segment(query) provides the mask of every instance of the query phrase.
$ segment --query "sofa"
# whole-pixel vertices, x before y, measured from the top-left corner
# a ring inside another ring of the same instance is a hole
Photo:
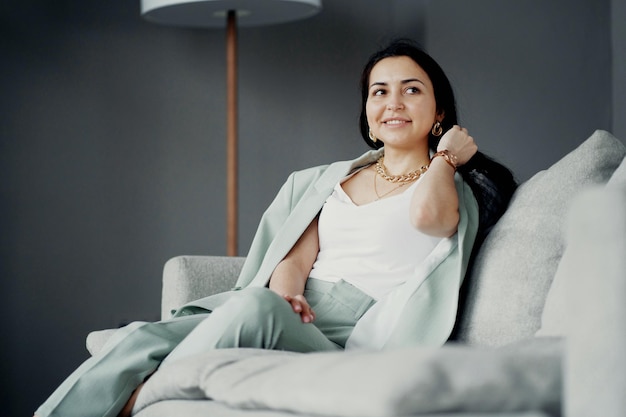
[[[213,351],[160,368],[146,384],[136,408],[138,417],[207,417],[326,416],[331,417],[444,416],[469,417],[521,416],[626,417],[626,168],[624,144],[606,131],[597,131],[557,162],[520,185],[505,213],[477,251],[463,284],[457,323],[449,342],[440,348],[420,347],[382,351],[354,351],[300,354],[252,349],[229,349]],[[178,256],[165,263],[163,278],[162,318],[170,318],[171,311],[189,301],[233,287],[244,257]],[[92,332],[87,339],[88,350],[94,355],[115,330]]]

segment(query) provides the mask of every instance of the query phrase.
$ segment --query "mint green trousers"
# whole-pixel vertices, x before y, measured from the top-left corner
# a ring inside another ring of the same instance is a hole
[[[304,323],[285,300],[267,288],[252,287],[237,291],[221,306],[212,312],[184,316],[156,323],[136,322],[118,330],[99,353],[86,361],[70,375],[38,409],[35,414],[40,417],[116,417],[134,390],[165,361],[171,362],[212,349],[241,347],[271,349],[305,352],[342,350],[357,321],[376,301],[344,280],[334,284],[309,278],[304,295],[316,313],[315,323]]]

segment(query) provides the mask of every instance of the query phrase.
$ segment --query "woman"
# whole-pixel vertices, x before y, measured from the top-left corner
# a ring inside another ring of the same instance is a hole
[[[361,133],[373,150],[353,161],[340,162],[293,173],[264,214],[244,266],[235,291],[208,297],[182,307],[172,320],[156,323],[134,323],[118,331],[99,355],[90,359],[72,374],[36,412],[36,416],[103,416],[130,415],[134,405],[141,404],[142,382],[160,366],[212,348],[252,347],[303,352],[359,348],[384,349],[418,344],[439,345],[446,341],[454,324],[460,288],[477,235],[482,237],[503,211],[516,185],[509,171],[481,154],[467,130],[457,125],[454,95],[444,72],[430,57],[407,41],[397,41],[370,58],[361,78],[362,96]]]

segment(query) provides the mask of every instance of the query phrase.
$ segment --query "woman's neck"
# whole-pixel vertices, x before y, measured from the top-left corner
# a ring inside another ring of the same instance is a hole
[[[428,166],[429,162],[429,155],[428,150],[411,151],[411,152],[391,150],[386,148],[384,155],[384,164],[387,171],[390,175],[400,175],[417,170],[423,166]]]

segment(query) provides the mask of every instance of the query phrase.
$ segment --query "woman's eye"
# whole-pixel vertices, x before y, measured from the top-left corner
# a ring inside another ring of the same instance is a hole
[[[412,94],[417,94],[421,91],[416,87],[408,87],[406,90],[407,93]]]
[[[373,92],[373,96],[381,96],[385,94],[385,91],[381,89],[377,89],[379,90],[374,90]]]

